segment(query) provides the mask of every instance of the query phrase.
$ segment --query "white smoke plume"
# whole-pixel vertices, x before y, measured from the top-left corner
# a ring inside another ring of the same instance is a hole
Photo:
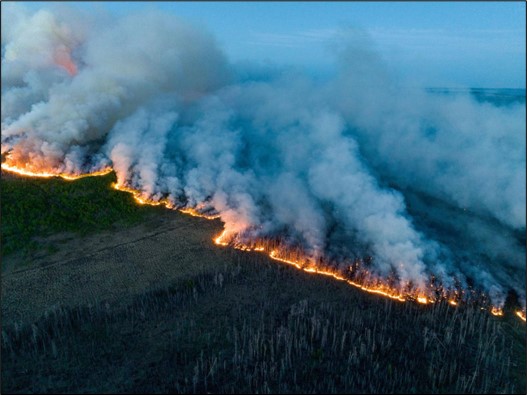
[[[298,72],[271,70],[268,75],[252,79],[250,67],[241,71],[230,64],[211,36],[177,18],[152,11],[119,19],[77,18],[68,13],[45,11],[30,13],[16,4],[2,5],[2,150],[10,164],[32,171],[79,174],[111,166],[117,172],[118,184],[133,187],[152,200],[167,199],[177,206],[217,212],[225,223],[227,235],[249,238],[283,236],[290,244],[299,245],[312,260],[327,256],[333,258],[373,257],[372,271],[382,276],[395,275],[399,282],[425,289],[432,274],[447,284],[474,282],[500,304],[510,288],[525,298],[525,102],[503,107],[477,101],[469,95],[441,96],[399,86],[360,34],[348,38],[336,53],[341,72],[330,82],[316,82]]]

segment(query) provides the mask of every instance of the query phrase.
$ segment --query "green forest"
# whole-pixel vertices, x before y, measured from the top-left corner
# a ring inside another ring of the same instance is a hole
[[[138,206],[129,193],[114,190],[111,185],[115,180],[115,173],[97,177],[87,177],[72,181],[67,181],[60,178],[24,178],[2,172],[1,183],[1,223],[2,243],[1,248],[2,256],[18,251],[30,252],[38,248],[38,242],[34,240],[35,236],[43,237],[60,232],[74,232],[82,235],[110,228],[115,224],[137,224],[145,214],[156,208],[145,206]]]

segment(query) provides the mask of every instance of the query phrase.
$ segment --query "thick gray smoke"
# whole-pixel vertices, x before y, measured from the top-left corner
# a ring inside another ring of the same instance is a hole
[[[120,184],[140,190],[144,196],[155,200],[168,198],[174,205],[218,212],[229,235],[248,239],[280,235],[292,244],[301,246],[312,259],[326,256],[341,258],[373,256],[372,270],[382,276],[395,275],[402,285],[409,282],[424,290],[431,274],[439,277],[447,284],[472,282],[490,294],[495,303],[501,303],[510,288],[525,299],[525,124],[525,103],[501,107],[477,101],[469,95],[441,96],[397,86],[366,42],[356,36],[348,38],[335,57],[341,69],[332,81],[322,83],[286,70],[252,78],[250,67],[241,71],[229,63],[211,36],[172,16],[152,12],[115,19],[87,18],[42,10],[32,14],[11,3],[2,7],[2,150],[10,164],[32,171],[82,173],[113,166]]]

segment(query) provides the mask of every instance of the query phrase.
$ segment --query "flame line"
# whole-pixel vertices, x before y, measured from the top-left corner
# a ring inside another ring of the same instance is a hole
[[[70,181],[78,180],[78,179],[95,176],[103,176],[108,174],[112,172],[113,170],[110,166],[97,171],[91,173],[77,174],[70,174],[59,172],[49,173],[51,172],[34,172],[19,168],[15,166],[11,166],[5,163],[2,163],[1,166],[2,169],[9,172],[28,177],[43,178],[48,178],[59,177],[65,180]]]
[[[344,277],[335,272],[324,270],[311,266],[307,267],[300,261],[295,261],[284,258],[278,256],[278,250],[274,249],[269,251],[263,246],[251,246],[240,243],[231,243],[224,240],[228,232],[224,229],[220,235],[216,236],[213,240],[216,245],[225,247],[231,245],[236,249],[249,252],[250,251],[263,252],[267,254],[271,259],[285,263],[295,267],[300,270],[310,273],[322,275],[331,277],[339,281],[343,281],[350,285],[369,293],[377,294],[401,302],[412,301],[424,304],[434,303],[436,301],[423,295],[403,294],[382,284],[373,286],[358,283]],[[149,198],[144,197],[140,191],[124,185],[113,183],[112,188],[121,191],[130,193],[138,204],[157,206],[162,205],[170,209],[176,209],[182,213],[211,220],[220,218],[220,214],[209,215],[202,213],[196,209],[191,207],[181,208],[176,208],[174,204],[167,199],[154,200]],[[110,167],[106,167],[102,169],[91,173],[79,174],[70,174],[59,172],[35,172],[26,170],[6,163],[2,163],[1,168],[6,171],[14,173],[22,176],[31,177],[46,178],[59,177],[68,181],[72,181],[87,177],[100,176],[106,175],[114,170]],[[503,309],[496,306],[491,306],[490,313],[500,317],[504,315]],[[514,313],[523,321],[526,322],[526,315],[525,311],[519,310]],[[449,299],[448,303],[453,306],[458,306],[458,301],[453,299]]]
[[[526,322],[526,312],[524,311],[519,310],[514,313],[519,317],[519,318],[525,322]]]

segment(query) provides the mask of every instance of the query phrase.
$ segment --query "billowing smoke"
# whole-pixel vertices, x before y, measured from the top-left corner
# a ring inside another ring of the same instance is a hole
[[[118,184],[139,190],[146,199],[168,199],[175,207],[189,207],[222,216],[228,238],[250,239],[279,237],[291,245],[300,246],[308,258],[354,259],[372,257],[370,271],[425,290],[431,275],[448,285],[471,283],[487,292],[497,304],[501,303],[510,288],[525,299],[525,150],[526,102],[504,106],[478,101],[469,95],[438,95],[399,86],[361,35],[346,38],[336,54],[339,71],[332,81],[322,82],[289,70],[264,72],[256,68],[255,79],[246,65],[243,70],[230,64],[211,36],[175,17],[151,12],[114,19],[76,17],[72,14],[40,10],[33,14],[15,5],[2,6],[2,151],[10,165],[36,172],[80,174],[110,166],[117,172]]]

